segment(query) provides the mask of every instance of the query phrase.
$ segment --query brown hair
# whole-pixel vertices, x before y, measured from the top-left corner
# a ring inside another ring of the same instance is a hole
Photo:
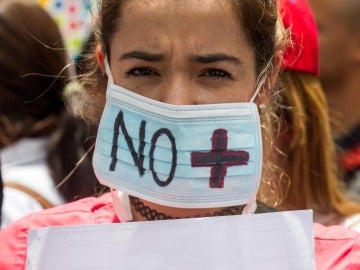
[[[322,216],[332,217],[328,220],[324,220],[324,224],[328,225],[340,223],[343,217],[360,212],[360,206],[347,200],[344,195],[345,194],[340,182],[335,159],[335,148],[331,135],[328,110],[326,99],[318,79],[315,75],[293,71],[286,71],[281,74],[280,79],[285,90],[281,92],[282,100],[282,104],[280,104],[278,114],[284,116],[283,129],[283,135],[280,139],[280,146],[286,157],[285,165],[287,173],[290,179],[288,188],[289,192],[280,206],[283,209],[314,209],[315,219],[318,214]]]
[[[75,118],[67,112],[63,97],[63,90],[70,78],[69,67],[70,63],[59,28],[50,15],[38,4],[20,0],[1,0],[0,5],[0,95],[0,148],[7,146],[23,138],[46,136],[50,138],[47,150],[47,161],[56,185],[59,184],[74,167],[85,151],[83,144],[87,133],[87,127],[83,120]],[[91,182],[96,183],[96,178],[92,172],[91,161],[87,160],[66,183],[59,188],[60,193],[69,201],[81,197],[92,195],[94,191]]]
[[[61,35],[54,21],[40,6],[27,4],[21,1],[11,1],[3,0],[0,21],[0,41],[1,45],[0,58],[0,98],[1,117],[0,122],[0,147],[11,143],[25,136],[30,137],[49,134],[56,125],[56,118],[66,109],[61,97],[61,91],[69,77],[68,70],[63,68],[68,64]]]

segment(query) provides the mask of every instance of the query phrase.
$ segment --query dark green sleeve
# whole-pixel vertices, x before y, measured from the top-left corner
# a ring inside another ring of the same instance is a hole
[[[266,213],[273,212],[277,212],[277,210],[268,206],[262,202],[258,201],[257,202],[257,208],[255,212],[255,214],[260,213]]]

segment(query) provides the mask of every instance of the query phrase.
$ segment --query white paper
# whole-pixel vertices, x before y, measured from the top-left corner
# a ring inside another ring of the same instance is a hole
[[[314,243],[312,225],[312,211],[304,210],[250,215],[219,217],[143,222],[135,222],[115,224],[88,225],[45,228],[29,231],[27,262],[26,270],[112,270],[119,269],[134,270],[161,270],[166,269],[177,270],[181,269],[200,270],[236,270],[242,269],[251,270],[315,270]]]

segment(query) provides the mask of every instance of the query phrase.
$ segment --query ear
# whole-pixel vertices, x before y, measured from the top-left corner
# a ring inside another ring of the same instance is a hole
[[[99,66],[101,70],[103,75],[105,75],[105,61],[103,50],[101,45],[97,45],[96,50],[96,55],[98,63]]]

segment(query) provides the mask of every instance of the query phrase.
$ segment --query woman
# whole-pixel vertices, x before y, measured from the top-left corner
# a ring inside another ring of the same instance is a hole
[[[63,96],[65,86],[70,79],[69,59],[63,43],[61,34],[55,22],[46,11],[36,4],[22,1],[6,1],[0,2],[0,38],[1,42],[0,57],[0,148],[1,170],[4,183],[3,226],[10,223],[27,214],[94,194],[96,179],[92,171],[90,159],[86,159],[73,176],[64,183],[60,184],[72,170],[77,162],[85,153],[85,142],[87,134],[87,127],[82,120],[74,117],[67,112]]]
[[[7,227],[0,232],[1,266],[11,269],[23,269],[26,255],[26,238],[29,229],[53,225],[62,225],[116,222],[252,213],[258,208],[255,199],[259,183],[263,157],[267,163],[272,149],[268,140],[272,132],[266,116],[271,114],[272,106],[269,98],[275,89],[277,75],[281,65],[281,54],[283,32],[278,19],[276,1],[253,0],[233,1],[209,1],[143,0],[139,1],[102,1],[100,10],[99,43],[96,52],[99,70],[84,83],[90,94],[93,112],[86,112],[87,116],[99,117],[102,112],[93,163],[99,180],[117,191],[98,198],[91,198],[42,212]],[[316,234],[318,262],[324,263],[322,259],[330,255],[321,247],[324,239]],[[260,120],[257,104],[266,104],[263,120],[267,137],[261,138]],[[349,250],[354,244],[348,245],[342,254],[346,259],[332,261],[343,266],[353,254]],[[344,240],[358,241],[354,232],[350,237],[335,236],[333,244],[340,243]],[[262,181],[268,180],[272,173],[264,169]],[[16,267],[13,262],[12,253],[17,255]],[[264,139],[264,156],[260,145]],[[315,227],[316,231],[322,231],[321,225]],[[107,102],[104,108],[105,91],[107,96]]]

